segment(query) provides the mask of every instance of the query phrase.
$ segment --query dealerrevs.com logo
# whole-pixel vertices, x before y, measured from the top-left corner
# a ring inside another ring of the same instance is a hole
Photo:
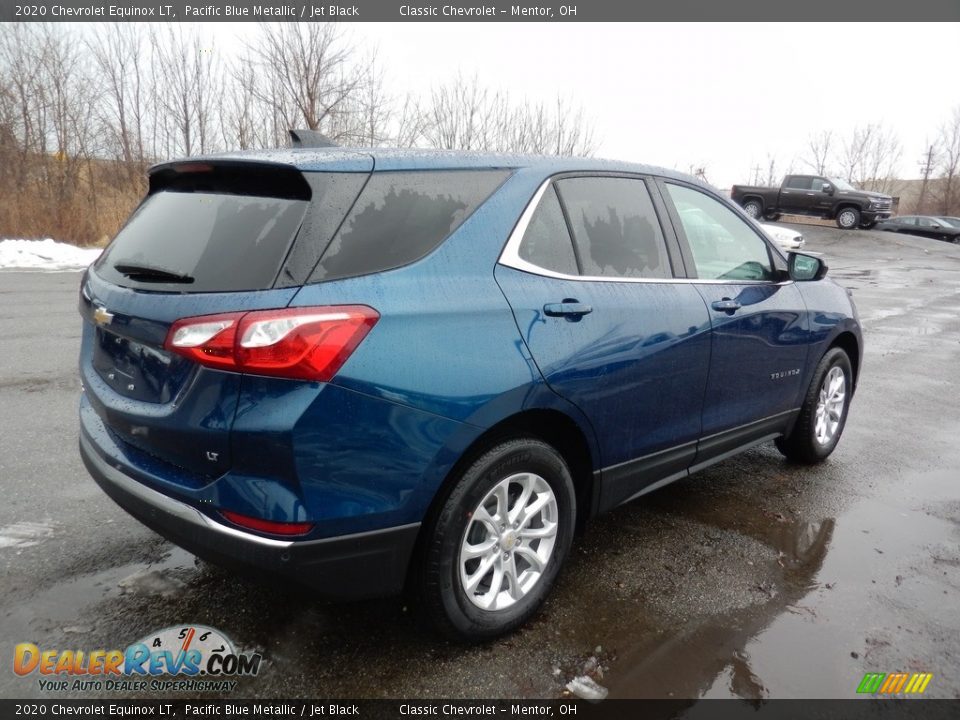
[[[46,649],[32,643],[20,643],[15,646],[13,668],[16,674],[24,677],[36,675],[39,689],[43,691],[199,691],[232,691],[237,685],[236,677],[257,676],[263,656],[257,653],[239,653],[230,639],[216,629],[199,625],[170,627],[145,637],[124,649]]]

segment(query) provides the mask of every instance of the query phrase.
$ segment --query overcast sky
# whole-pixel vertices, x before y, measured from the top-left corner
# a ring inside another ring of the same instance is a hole
[[[857,125],[880,122],[897,132],[904,148],[899,175],[917,178],[923,150],[960,100],[960,24],[654,24],[354,23],[346,27],[358,46],[377,45],[394,92],[420,91],[461,71],[518,96],[549,100],[559,91],[584,107],[593,120],[600,146],[596,155],[686,170],[705,165],[708,179],[720,188],[749,180],[754,166],[766,164],[768,152],[777,157],[780,166],[801,170],[809,134],[827,128],[844,137]],[[251,32],[254,26],[217,23],[217,44],[234,45],[233,37]]]

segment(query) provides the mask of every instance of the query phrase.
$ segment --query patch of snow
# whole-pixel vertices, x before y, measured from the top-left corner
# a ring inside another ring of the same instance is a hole
[[[566,685],[568,691],[580,698],[591,701],[597,701],[605,699],[608,694],[608,689],[598,684],[589,676],[584,675],[575,678]]]
[[[48,521],[40,522],[28,522],[24,521],[0,528],[0,548],[15,547],[27,547],[35,545],[52,536],[55,529],[53,523]]]
[[[82,248],[48,239],[41,240],[0,239],[0,270],[68,271],[83,270],[100,256],[102,248]]]

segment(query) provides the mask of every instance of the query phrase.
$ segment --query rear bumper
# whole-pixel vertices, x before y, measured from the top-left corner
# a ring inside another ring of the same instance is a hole
[[[235,570],[255,573],[262,579],[264,573],[283,578],[319,591],[322,598],[333,600],[349,600],[398,594],[403,588],[407,570],[421,523],[318,540],[300,541],[262,537],[218,522],[192,506],[152,489],[108,463],[96,450],[91,439],[81,430],[80,453],[87,470],[104,492],[121,507],[145,525],[177,545],[206,560]]]

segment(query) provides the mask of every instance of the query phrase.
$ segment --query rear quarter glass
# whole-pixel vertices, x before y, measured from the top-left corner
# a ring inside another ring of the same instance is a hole
[[[508,177],[509,172],[502,170],[483,170],[479,171],[460,171],[374,172],[308,281],[319,282],[374,273],[407,265],[425,256],[437,247],[459,227]]]

